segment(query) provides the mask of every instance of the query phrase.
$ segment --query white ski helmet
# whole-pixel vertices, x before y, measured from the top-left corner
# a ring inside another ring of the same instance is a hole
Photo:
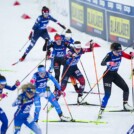
[[[81,48],[81,42],[79,41],[75,41],[74,44],[74,48],[79,49]]]

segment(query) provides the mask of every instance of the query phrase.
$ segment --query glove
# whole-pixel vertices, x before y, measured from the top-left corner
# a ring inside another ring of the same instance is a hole
[[[112,66],[116,66],[118,64],[115,62],[109,62],[109,65]]]
[[[18,79],[15,83],[15,86],[19,86],[20,85],[20,81]]]
[[[35,79],[31,79],[30,82],[31,84],[35,84],[36,79],[35,81]]]
[[[60,90],[56,90],[55,92],[54,90],[54,96],[55,94],[56,98],[59,98],[62,94],[64,98],[66,95],[66,93],[65,92]]]
[[[0,95],[1,100],[2,99],[8,96],[6,95],[8,94],[3,94],[5,93],[1,94]]]
[[[64,91],[58,90],[58,94],[63,96],[64,98],[66,95],[66,93]]]
[[[48,50],[47,53],[47,57],[50,57],[51,53],[51,50]]]
[[[131,59],[132,58],[134,58],[134,52],[130,52]]]
[[[57,24],[64,29],[65,29],[67,28],[63,25],[59,23]]]
[[[30,41],[33,35],[33,31],[31,31],[28,38]]]

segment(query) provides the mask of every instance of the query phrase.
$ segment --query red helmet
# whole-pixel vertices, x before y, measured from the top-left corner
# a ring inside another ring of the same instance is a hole
[[[57,33],[54,37],[54,39],[55,41],[60,40],[62,40],[62,37],[58,34]]]

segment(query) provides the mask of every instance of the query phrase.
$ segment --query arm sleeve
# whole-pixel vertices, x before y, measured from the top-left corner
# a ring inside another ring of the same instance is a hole
[[[122,57],[129,59],[131,59],[131,55],[126,53],[123,51],[122,52]]]
[[[16,89],[17,87],[18,86],[14,85],[12,87],[8,85],[6,85],[5,88],[12,91]]]
[[[19,105],[23,104],[22,103],[22,96],[20,94],[15,101],[14,101],[12,105],[13,107]]]
[[[61,88],[59,84],[55,78],[50,74],[48,72],[48,76],[50,80],[51,79],[56,87],[59,89],[57,90],[61,90]]]
[[[56,22],[57,22],[57,20],[51,16],[49,16],[51,21]]]
[[[104,58],[101,63],[102,66],[105,66],[108,61],[110,61],[110,55],[108,53]]]

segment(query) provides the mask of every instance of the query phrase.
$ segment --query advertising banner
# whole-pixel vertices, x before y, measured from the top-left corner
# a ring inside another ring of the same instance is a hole
[[[109,1],[101,0],[70,0],[70,22],[71,26],[81,31],[94,36],[99,37],[105,40],[112,42],[118,42],[125,46],[132,46],[133,43],[134,45],[134,31],[133,33],[134,27],[134,7],[125,5],[122,4]]]
[[[80,2],[72,0],[70,0],[70,25],[75,28],[83,32],[85,32],[85,9],[84,4],[83,4]]]
[[[105,18],[105,11],[106,10],[102,9],[88,5],[86,9],[86,33],[88,33],[88,34],[102,38],[106,40],[106,33]]]
[[[130,6],[126,6],[118,3],[108,2],[107,3],[107,21],[106,19],[107,23],[108,37],[108,41],[114,42],[115,41],[120,43],[125,46],[131,46],[133,42],[134,37],[133,28],[133,23],[132,8]]]

